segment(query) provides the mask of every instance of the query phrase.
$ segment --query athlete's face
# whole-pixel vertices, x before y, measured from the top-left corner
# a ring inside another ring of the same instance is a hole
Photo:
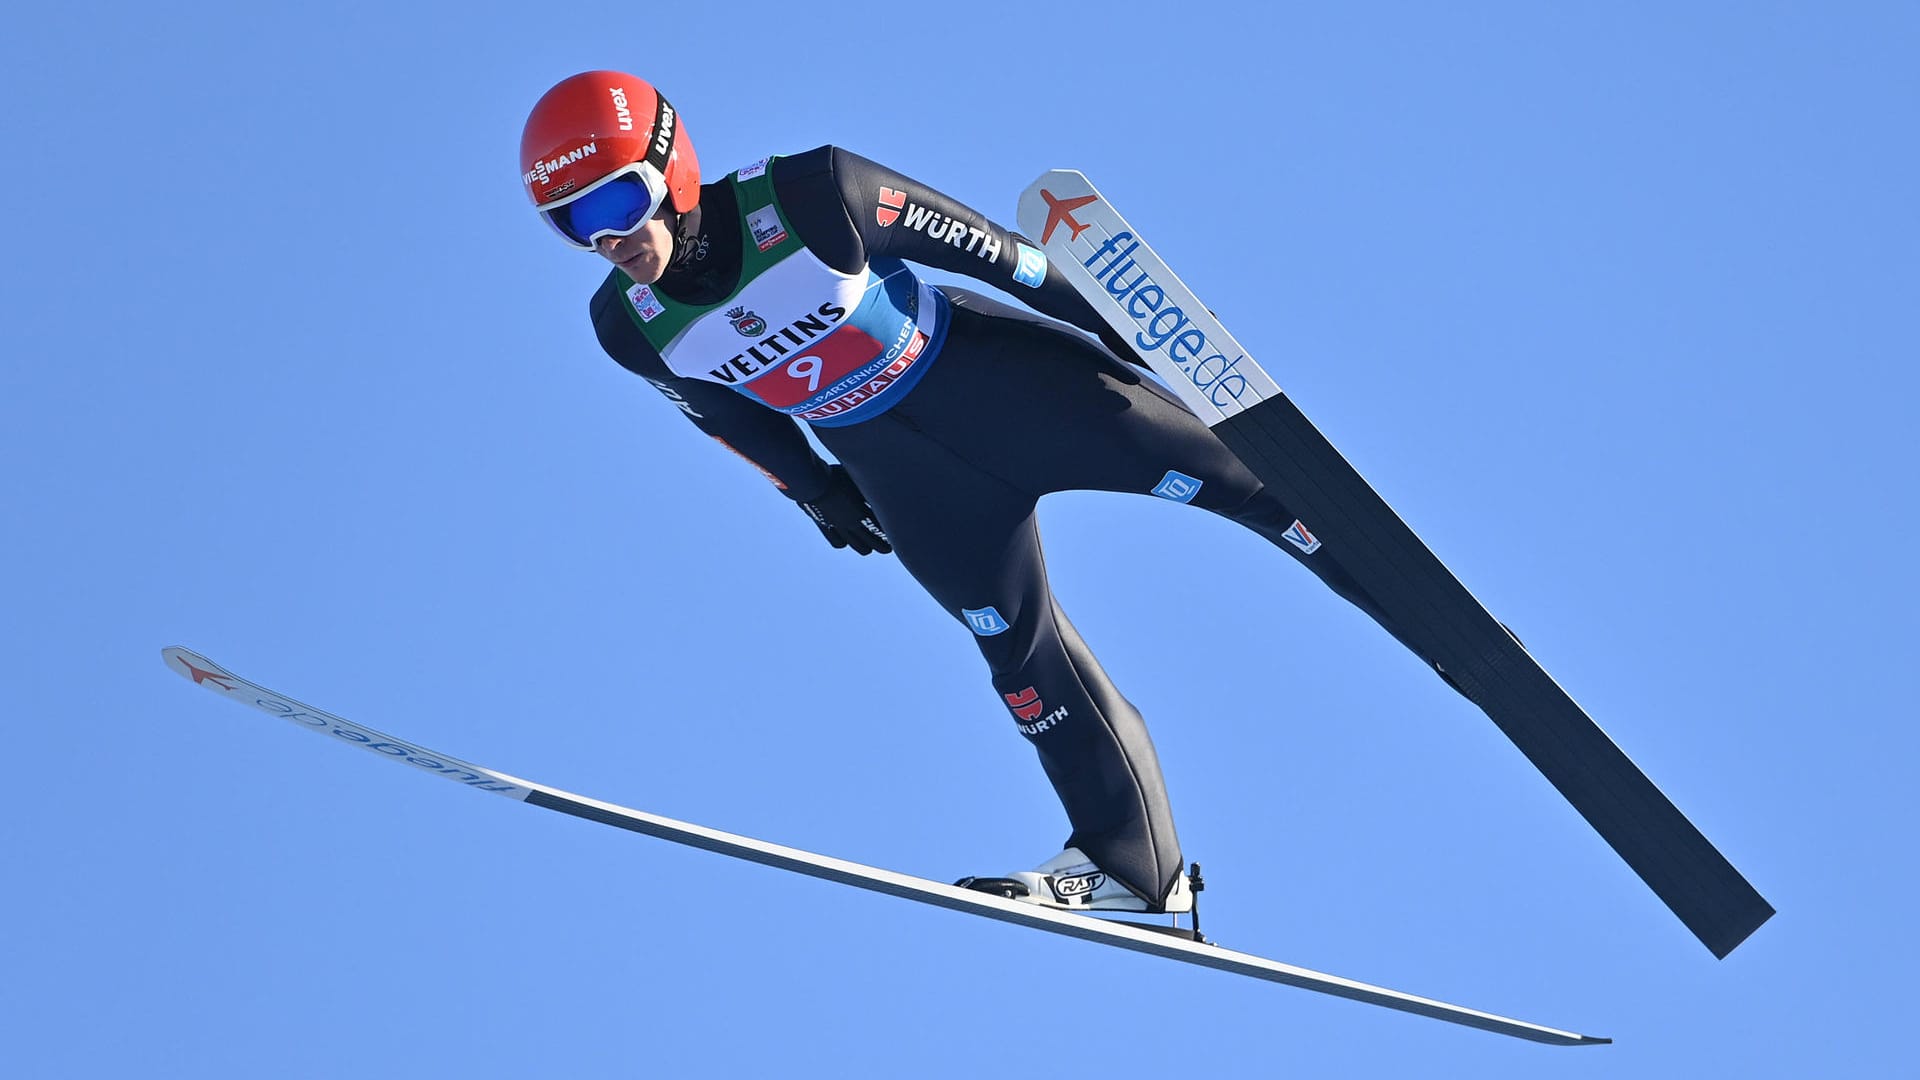
[[[625,237],[609,236],[601,238],[594,247],[597,252],[618,267],[637,283],[650,285],[660,279],[672,257],[673,233],[666,221],[671,206],[664,206],[639,229]]]

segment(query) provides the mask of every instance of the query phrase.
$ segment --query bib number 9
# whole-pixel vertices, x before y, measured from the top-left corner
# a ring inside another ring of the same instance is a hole
[[[822,362],[818,356],[800,356],[787,366],[786,373],[791,378],[807,380],[807,391],[810,393],[818,390],[821,378]]]

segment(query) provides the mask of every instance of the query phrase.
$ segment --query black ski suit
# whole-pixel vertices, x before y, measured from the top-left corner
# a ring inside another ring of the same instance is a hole
[[[1169,392],[1072,329],[961,290],[942,288],[949,311],[942,339],[919,358],[918,381],[876,415],[814,431],[856,482],[905,567],[947,612],[972,632],[1003,703],[1036,751],[1073,827],[1069,841],[1140,897],[1158,904],[1184,867],[1160,768],[1142,717],[1112,684],[1051,595],[1034,516],[1036,501],[1049,491],[1094,490],[1155,494],[1221,514],[1260,533],[1372,615],[1376,611],[1331,562],[1305,559],[1282,536],[1295,519],[1227,448]],[[1040,275],[1023,238],[934,190],[842,149],[824,147],[765,165],[786,224],[810,253],[838,273],[863,273],[876,260],[897,259],[963,274],[1013,291],[1035,309],[1126,348],[1053,268]],[[752,462],[797,503],[821,498],[831,475],[791,418],[729,383],[735,373],[716,368],[712,377],[675,374],[631,310],[648,294],[616,271],[592,298],[592,317],[602,346],[618,363],[650,380],[697,426]],[[700,234],[684,243],[653,292],[690,304],[728,303],[761,228],[743,229],[738,184],[729,179],[702,187]],[[754,355],[778,362],[789,354],[769,331]],[[752,314],[735,307],[735,330],[768,331]]]

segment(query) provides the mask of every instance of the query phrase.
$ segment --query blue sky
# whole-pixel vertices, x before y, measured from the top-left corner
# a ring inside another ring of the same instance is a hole
[[[1899,4],[1357,5],[980,5],[960,16],[893,5],[728,5],[726,17],[479,4],[280,9],[74,4],[23,9],[0,42],[8,169],[0,384],[8,765],[0,1055],[17,1076],[828,1075],[885,1072],[1533,1077],[1890,1075],[1903,1068],[1913,946],[1913,464],[1920,14]],[[434,784],[195,691],[161,667],[159,647],[182,643],[274,688],[447,753],[606,800],[934,878],[1007,870],[1050,856],[1066,830],[1056,802],[992,693],[971,643],[892,562],[831,551],[793,508],[597,350],[584,310],[600,270],[547,235],[519,193],[514,156],[525,110],[554,80],[592,66],[633,69],[668,92],[714,175],[768,154],[839,142],[1011,222],[1018,192],[1049,167],[1086,171],[1411,524],[1781,911],[1734,956],[1714,962],[1481,715],[1261,540],[1158,499],[1077,494],[1044,502],[1041,521],[1061,602],[1155,732],[1189,854],[1208,867],[1208,929],[1235,949],[1618,1040],[1604,1049],[1552,1050],[805,880]]]

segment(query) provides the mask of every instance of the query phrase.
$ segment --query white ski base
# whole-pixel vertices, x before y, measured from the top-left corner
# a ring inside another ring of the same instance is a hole
[[[1525,1022],[1183,939],[1165,933],[1038,906],[684,822],[581,796],[467,763],[367,728],[261,687],[182,647],[163,648],[164,662],[177,673],[230,699],[468,786],[650,836],[810,876],[980,916],[1411,1013],[1528,1040],[1555,1045],[1597,1045],[1612,1041]]]

